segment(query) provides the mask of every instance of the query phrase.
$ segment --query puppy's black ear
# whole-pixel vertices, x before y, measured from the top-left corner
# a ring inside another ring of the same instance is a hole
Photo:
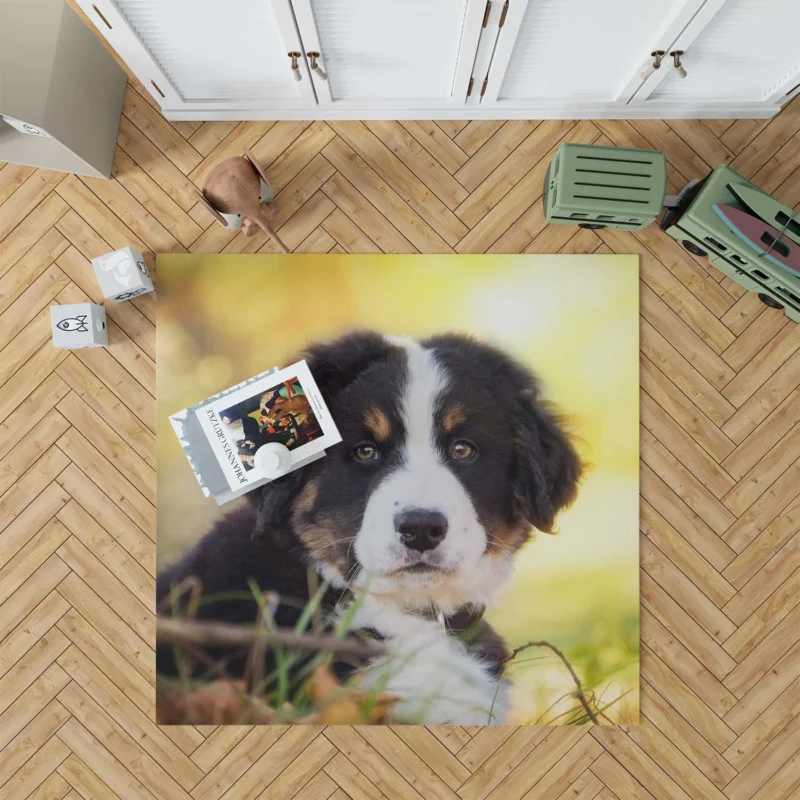
[[[371,364],[386,357],[394,348],[383,336],[371,331],[358,331],[344,336],[330,342],[320,343],[311,346],[300,356],[306,360],[310,370],[326,401],[331,400],[354,380]]]
[[[517,466],[514,482],[514,499],[517,511],[535,527],[543,532],[552,533],[556,515],[561,509],[570,505],[575,499],[583,465],[558,416],[544,403],[538,399],[538,392],[534,390],[525,392],[518,400],[515,443]]]
[[[386,356],[392,349],[392,345],[377,333],[366,331],[352,333],[330,342],[314,344],[293,361],[305,359],[324,399],[330,406],[335,400],[337,395],[351,383],[368,366]],[[257,513],[256,535],[268,534],[278,543],[288,547],[292,544],[291,519],[292,502],[302,489],[307,479],[325,462],[323,458],[247,494],[247,498],[253,505]]]

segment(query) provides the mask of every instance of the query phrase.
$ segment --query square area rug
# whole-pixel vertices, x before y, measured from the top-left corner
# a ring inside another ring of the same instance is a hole
[[[639,713],[639,305],[638,256],[222,255],[158,256],[158,717],[161,724],[514,724],[637,723]],[[325,441],[325,454],[220,505],[203,490],[169,416],[275,367],[282,369],[304,360],[323,403],[312,412],[302,376],[293,373],[272,390],[220,406],[233,471],[253,476],[257,449],[275,437],[283,443]],[[339,435],[322,440],[326,411]]]

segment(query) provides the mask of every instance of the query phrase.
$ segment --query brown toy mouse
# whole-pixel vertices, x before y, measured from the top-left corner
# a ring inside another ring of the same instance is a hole
[[[270,196],[272,191],[267,175],[249,151],[245,150],[244,156],[228,158],[216,165],[209,175],[202,190],[201,199],[212,215],[225,227],[234,228],[242,227],[246,236],[253,236],[259,227],[276,242],[283,253],[289,253],[289,250],[270,225],[266,208],[262,203],[262,181],[268,187]]]

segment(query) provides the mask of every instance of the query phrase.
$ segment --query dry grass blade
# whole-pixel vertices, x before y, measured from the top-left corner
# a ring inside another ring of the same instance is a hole
[[[543,640],[541,641],[531,641],[514,649],[504,662],[507,666],[517,655],[526,650],[533,647],[544,647],[549,649],[557,655],[567,668],[576,686],[576,694],[586,714],[593,724],[599,724],[599,720],[587,700],[580,680],[571,664],[561,650],[551,643]]]
[[[248,647],[259,643],[265,645],[279,645],[292,649],[310,651],[325,651],[345,656],[362,657],[373,657],[385,655],[386,651],[382,644],[367,640],[342,639],[333,636],[305,634],[283,629],[272,631],[256,628],[251,625],[243,626],[211,622],[198,622],[158,617],[157,638],[159,645],[177,645],[201,647]]]

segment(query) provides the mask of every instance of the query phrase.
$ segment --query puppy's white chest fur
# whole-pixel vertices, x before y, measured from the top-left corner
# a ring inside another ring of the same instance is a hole
[[[466,725],[503,724],[508,710],[508,683],[494,678],[483,663],[469,652],[459,639],[443,630],[439,623],[411,613],[367,595],[362,601],[353,621],[353,628],[371,628],[383,635],[388,654],[359,672],[359,684],[401,698],[393,707],[392,715],[397,722],[413,724]]]

